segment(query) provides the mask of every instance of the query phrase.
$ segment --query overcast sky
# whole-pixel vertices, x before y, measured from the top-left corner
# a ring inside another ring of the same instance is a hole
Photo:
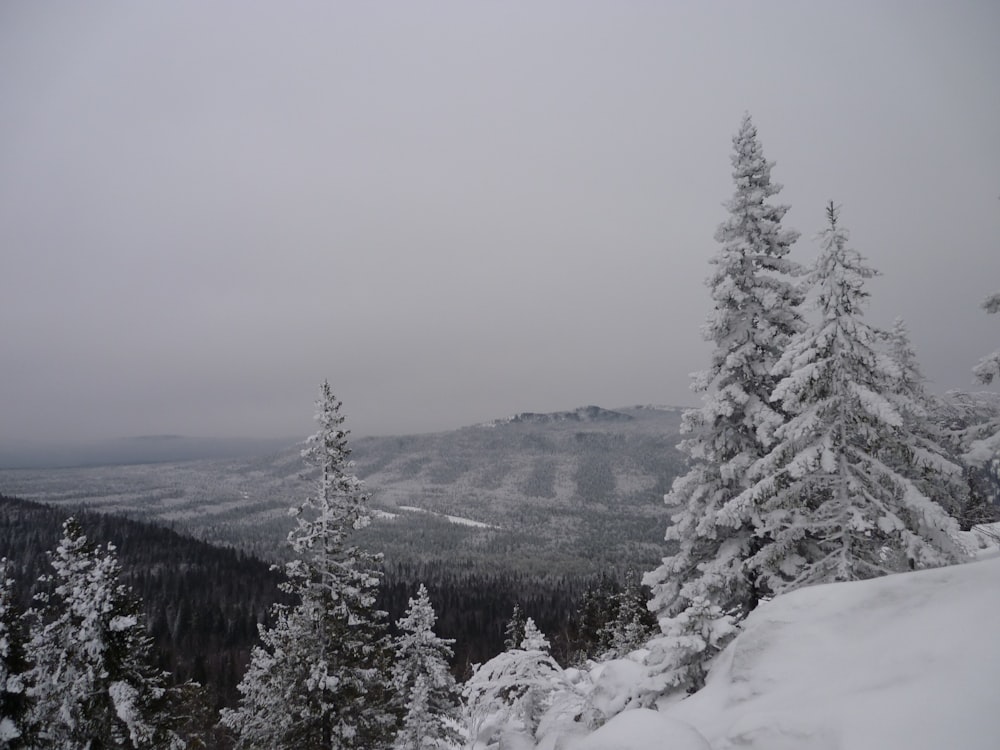
[[[885,326],[902,314],[934,389],[973,388],[970,367],[1000,343],[1000,322],[978,306],[1000,281],[1000,2],[580,2],[281,2],[39,3],[23,0],[0,8],[0,438],[71,439],[166,433],[221,436],[308,435],[318,383],[328,377],[357,436],[448,429],[520,412],[646,403],[694,405],[688,375],[706,366],[709,349],[698,331],[711,305],[704,281],[731,188],[730,143],[745,110],[751,112],[789,211],[785,224],[803,233],[793,252],[801,263],[814,259],[826,201],[837,200],[854,246],[884,275],[871,284],[870,321]]]

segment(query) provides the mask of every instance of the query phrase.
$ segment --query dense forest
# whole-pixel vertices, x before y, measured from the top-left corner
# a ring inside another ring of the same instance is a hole
[[[123,582],[141,599],[145,621],[161,664],[179,684],[191,679],[205,685],[214,708],[233,705],[238,697],[236,687],[258,637],[257,623],[267,623],[271,604],[284,599],[278,587],[285,575],[267,563],[238,550],[213,546],[166,528],[118,516],[78,510],[73,513],[92,542],[114,544],[122,566]],[[421,563],[399,562],[386,566],[377,604],[394,624],[423,582],[438,615],[436,632],[455,641],[452,668],[458,678],[504,649],[505,630],[516,605],[553,638],[553,651],[564,664],[589,647],[577,617],[586,593],[599,588],[612,597],[621,587],[618,577],[583,577],[531,575],[471,563],[455,566],[438,559]],[[68,511],[0,494],[0,555],[10,562],[19,607],[27,609],[49,571],[48,554],[57,543]]]

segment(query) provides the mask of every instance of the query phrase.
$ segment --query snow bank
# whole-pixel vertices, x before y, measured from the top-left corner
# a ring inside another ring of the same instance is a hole
[[[691,724],[707,738],[714,750],[908,750],[994,750],[1000,746],[1000,641],[995,630],[1000,619],[1000,557],[973,563],[852,583],[814,586],[782,596],[756,610],[746,621],[744,631],[719,657],[702,692],[662,709],[668,717]],[[642,721],[633,710],[616,718],[614,724]],[[574,750],[594,750],[605,745],[576,745]],[[672,747],[665,742],[660,745],[621,745],[617,747]]]
[[[568,745],[566,750],[710,750],[710,746],[702,736],[691,727],[662,713],[647,709],[636,709],[619,715],[597,730],[586,737]]]
[[[976,525],[969,532],[959,532],[960,541],[971,557],[984,558],[1000,555],[1000,522],[995,523]]]

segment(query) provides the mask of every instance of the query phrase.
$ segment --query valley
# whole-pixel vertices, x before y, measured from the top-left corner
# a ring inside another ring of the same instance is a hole
[[[465,565],[497,566],[529,574],[585,574],[632,565],[646,570],[664,554],[663,534],[671,515],[661,499],[684,464],[675,446],[679,437],[680,409],[658,407],[601,408],[592,406],[565,412],[521,415],[443,433],[363,438],[351,441],[355,471],[370,491],[374,522],[359,534],[359,543],[385,552],[388,563],[451,560]],[[163,524],[214,544],[235,547],[271,560],[284,557],[284,538],[291,524],[286,509],[305,498],[312,485],[295,444],[265,455],[120,465],[0,470],[0,492],[68,509],[79,507]]]

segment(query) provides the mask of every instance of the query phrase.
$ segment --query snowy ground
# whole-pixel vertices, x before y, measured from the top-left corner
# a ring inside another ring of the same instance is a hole
[[[786,750],[994,750],[1000,746],[1000,557],[968,564],[859,582],[810,587],[779,598],[753,612],[739,638],[719,657],[702,692],[665,709],[667,716],[694,726],[715,749]]]
[[[646,709],[622,710],[644,679],[643,652],[598,665],[589,671],[569,670],[563,674],[579,701],[614,717],[589,735],[578,721],[562,722],[536,745],[528,740],[522,746],[539,750],[944,750],[995,750],[1000,747],[1000,582],[1000,524],[969,534],[965,542],[980,560],[961,565],[852,583],[813,586],[778,598],[759,607],[747,620],[743,631],[718,658],[702,691],[683,700],[664,699],[658,712]],[[567,718],[580,711],[563,711]]]
[[[420,513],[425,513],[445,519],[451,523],[478,528],[498,528],[498,527],[485,523],[458,516],[438,513],[414,506],[398,506],[399,510]],[[395,516],[395,514],[388,514]]]

